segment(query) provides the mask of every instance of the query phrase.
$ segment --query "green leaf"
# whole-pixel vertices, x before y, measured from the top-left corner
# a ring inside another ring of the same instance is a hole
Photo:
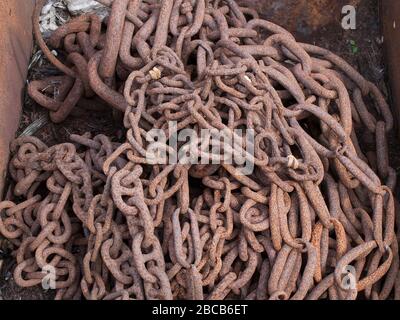
[[[359,51],[359,49],[355,41],[353,40],[349,40],[350,45],[352,54],[357,54]]]

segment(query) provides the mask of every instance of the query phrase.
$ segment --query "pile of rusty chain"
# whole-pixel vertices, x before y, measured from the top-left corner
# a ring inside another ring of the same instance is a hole
[[[393,127],[393,118],[381,91],[341,58],[322,48],[298,42],[285,29],[259,18],[255,10],[240,7],[232,0],[99,0],[112,9],[104,24],[94,15],[85,15],[72,20],[54,32],[47,43],[53,48],[62,49],[68,56],[63,63],[54,56],[40,35],[37,20],[45,0],[40,0],[35,10],[35,33],[39,45],[48,59],[66,75],[30,82],[29,93],[33,99],[50,110],[51,119],[56,122],[63,121],[79,102],[96,104],[100,100],[125,113],[126,142],[118,145],[105,136],[71,135],[71,142],[49,147],[34,138],[19,138],[13,144],[10,172],[14,185],[8,200],[1,203],[0,232],[16,246],[14,280],[22,287],[38,285],[44,280],[43,268],[50,266],[56,269],[56,298],[117,299],[327,299],[400,299],[398,235],[395,231],[398,204],[392,193],[396,185],[396,171],[389,166],[387,134]],[[239,163],[199,164],[154,164],[145,156],[149,143],[144,137],[153,128],[163,130],[168,138],[182,129],[211,129],[233,133],[235,129],[254,129],[254,154],[248,154],[243,144],[235,145],[230,153],[240,153],[255,166],[252,175],[241,175]],[[168,121],[177,121],[175,132],[167,125]]]

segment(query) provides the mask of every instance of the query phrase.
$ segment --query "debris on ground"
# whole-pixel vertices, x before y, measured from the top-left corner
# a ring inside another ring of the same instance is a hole
[[[109,15],[109,9],[97,1],[93,0],[61,0],[64,2],[68,9],[71,15],[76,16],[77,16],[88,13],[94,13],[98,15],[101,19],[102,20]]]

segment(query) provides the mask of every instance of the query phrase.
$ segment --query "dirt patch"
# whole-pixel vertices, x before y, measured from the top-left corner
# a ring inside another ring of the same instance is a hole
[[[305,35],[306,37],[318,29],[331,23],[335,23],[341,20],[341,15],[342,7],[346,5],[351,5],[355,6],[368,1],[354,0],[338,0],[334,1],[328,0],[299,0],[295,1],[291,0],[283,0],[279,1],[273,0],[256,0],[252,1],[246,0],[239,0],[238,3],[245,6],[249,4],[259,13],[261,17],[270,21],[274,22],[283,26],[297,36]]]
[[[88,132],[94,135],[101,133],[117,138],[122,136],[122,127],[114,116],[111,108],[102,108],[97,110],[93,107],[87,106],[77,107],[65,121],[60,124],[55,124],[46,118],[48,111],[39,105],[30,98],[25,89],[25,101],[20,124],[16,136],[20,135],[35,123],[40,122],[37,128],[33,128],[34,136],[39,138],[48,145],[52,145],[65,142],[69,140],[68,136],[72,133],[82,134]],[[60,75],[59,71],[51,65],[48,62],[36,49],[34,55],[40,55],[31,66],[28,75],[28,82],[33,80],[40,79],[50,76],[56,75]]]

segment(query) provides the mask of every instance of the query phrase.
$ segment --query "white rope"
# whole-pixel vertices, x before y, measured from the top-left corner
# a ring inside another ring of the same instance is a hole
[[[149,73],[153,80],[159,80],[161,77],[161,70],[156,67],[153,68],[153,69],[149,71]]]
[[[290,168],[294,169],[294,170],[298,169],[300,164],[298,159],[293,156],[294,155],[289,155],[287,158],[288,162],[287,163],[287,167]]]

